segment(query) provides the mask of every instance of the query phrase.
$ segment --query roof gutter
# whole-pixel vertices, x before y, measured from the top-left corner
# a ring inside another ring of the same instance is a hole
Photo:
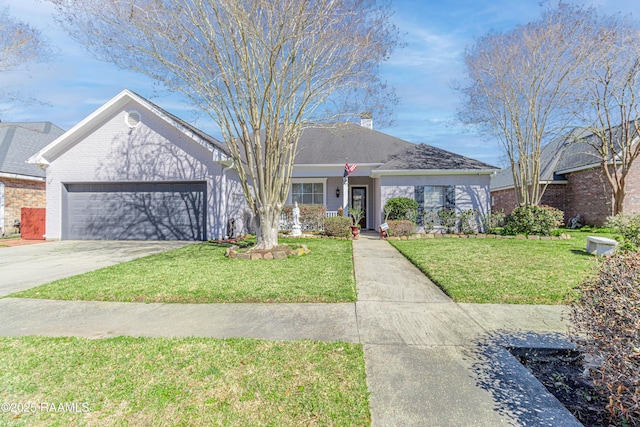
[[[460,175],[490,175],[500,169],[414,169],[412,170],[373,170],[370,175],[371,178],[378,178],[382,176],[437,176]]]
[[[37,177],[25,175],[0,172],[0,178],[18,179],[23,180],[39,182],[45,182],[45,178],[43,177]]]
[[[324,168],[331,167],[344,168],[346,164],[342,163],[322,164],[308,164],[294,163],[294,167],[316,168]],[[384,164],[382,163],[356,163],[358,167],[362,168],[369,167],[378,167]]]
[[[594,163],[576,167],[568,169],[555,171],[555,173],[560,175],[570,173],[601,167],[602,164],[599,161],[598,163]],[[607,162],[609,166],[613,164],[612,160]]]
[[[545,181],[539,181],[539,185],[564,185],[568,184],[568,180],[549,180]],[[491,187],[490,191],[499,191],[513,189],[514,187],[511,183],[510,185],[499,187]]]

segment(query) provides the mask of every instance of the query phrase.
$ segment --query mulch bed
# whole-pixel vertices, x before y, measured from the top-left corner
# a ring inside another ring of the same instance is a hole
[[[596,388],[591,381],[583,376],[584,369],[582,357],[579,352],[566,350],[546,351],[531,351],[514,355],[547,389],[553,395],[586,427],[606,427],[612,424],[608,411],[604,408],[608,402],[607,397]]]

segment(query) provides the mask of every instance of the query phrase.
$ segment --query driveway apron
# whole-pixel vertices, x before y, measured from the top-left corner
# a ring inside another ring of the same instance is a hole
[[[40,244],[0,248],[0,297],[67,277],[83,273],[144,256],[177,248],[195,242],[171,241],[70,241],[53,241]]]

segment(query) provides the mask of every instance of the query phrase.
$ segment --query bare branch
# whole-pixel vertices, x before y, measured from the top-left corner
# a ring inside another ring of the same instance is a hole
[[[540,155],[542,146],[570,128],[572,119],[570,112],[572,90],[581,77],[580,71],[589,55],[591,43],[587,42],[593,31],[592,27],[595,17],[593,9],[559,3],[557,7],[545,10],[540,19],[505,33],[490,33],[480,38],[465,54],[465,60],[469,83],[460,89],[464,101],[460,116],[463,121],[479,125],[484,132],[497,138],[508,159],[512,171],[517,202],[522,205],[535,205],[540,202],[544,189],[540,185]]]
[[[73,36],[100,58],[148,75],[164,84],[171,90],[182,92],[219,124],[225,141],[237,168],[248,204],[259,219],[258,247],[269,247],[277,244],[277,220],[287,195],[298,139],[305,123],[347,115],[358,116],[363,111],[382,111],[381,104],[359,104],[353,110],[345,110],[342,99],[347,93],[351,100],[375,100],[370,95],[385,86],[378,79],[378,63],[387,58],[397,43],[397,31],[388,21],[388,8],[376,6],[375,0],[109,0],[98,2],[91,0],[52,0],[56,5],[63,23]],[[330,110],[329,105],[339,105],[344,108]]]

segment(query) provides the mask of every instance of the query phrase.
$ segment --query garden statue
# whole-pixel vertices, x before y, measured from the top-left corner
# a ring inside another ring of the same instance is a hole
[[[291,235],[294,236],[301,236],[300,214],[300,210],[297,202],[294,202],[294,206],[292,210],[292,217],[293,223]]]
[[[575,216],[577,217],[570,218],[568,226],[572,229],[577,229],[582,227],[583,226],[580,213]]]

